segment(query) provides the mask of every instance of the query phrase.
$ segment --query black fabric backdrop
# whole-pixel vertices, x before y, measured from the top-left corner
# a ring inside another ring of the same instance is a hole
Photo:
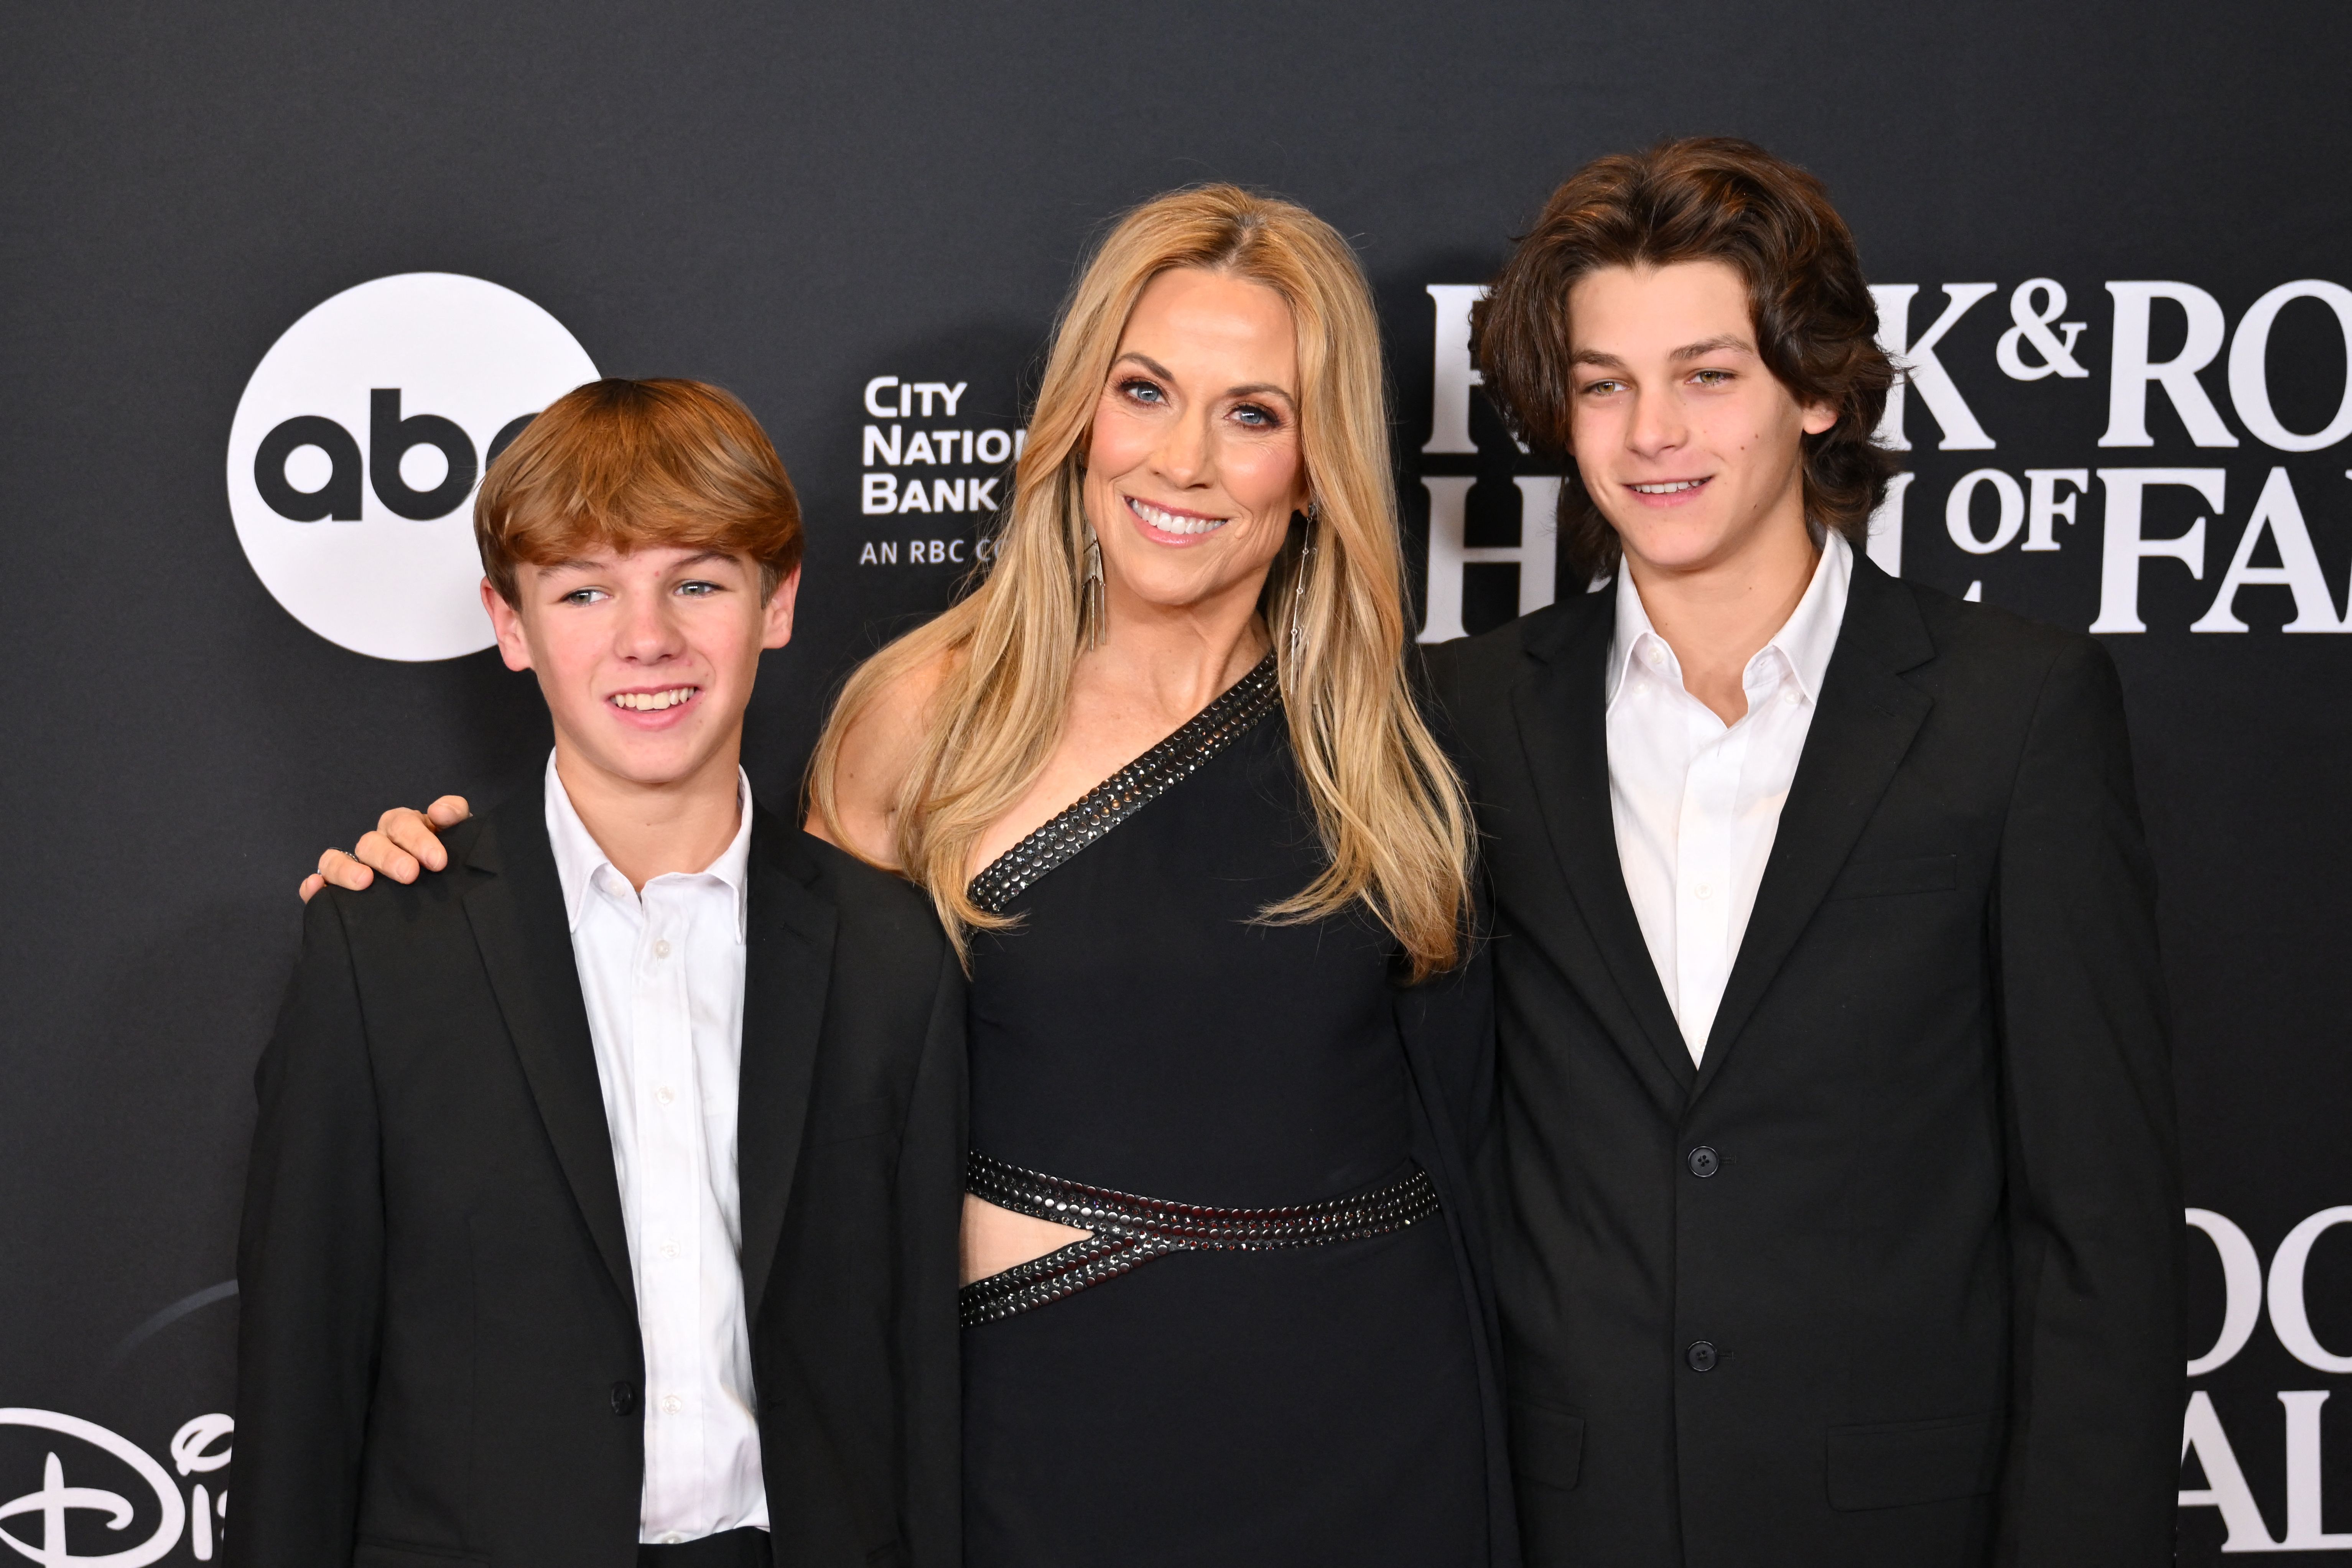
[[[457,789],[486,801],[534,783],[549,739],[533,688],[486,654],[415,664],[362,657],[315,636],[271,598],[241,551],[223,486],[230,419],[261,355],[311,306],[367,279],[428,270],[494,280],[553,313],[604,373],[708,377],[737,390],[770,427],[803,491],[812,542],[800,636],[763,668],[747,759],[763,795],[789,804],[826,693],[861,651],[945,600],[968,567],[914,540],[971,541],[979,515],[863,512],[869,379],[970,384],[956,416],[896,421],[915,430],[1013,428],[1043,333],[1089,237],[1109,214],[1169,185],[1226,177],[1296,195],[1356,239],[1388,332],[1411,556],[1422,570],[1433,477],[1470,475],[1468,545],[1519,543],[1512,450],[1474,397],[1475,454],[1424,453],[1444,362],[1437,286],[1484,281],[1555,182],[1591,154],[1697,131],[1752,135],[1828,180],[1880,284],[1916,284],[1904,330],[1916,342],[1963,282],[1997,284],[1933,347],[1987,444],[1957,447],[1931,396],[1911,390],[1901,566],[1906,575],[2081,629],[2097,617],[2122,479],[2086,477],[2074,514],[1979,554],[1954,542],[1946,499],[1976,468],[1974,537],[1997,538],[2004,483],[2029,493],[2028,469],[2221,469],[2224,504],[2179,484],[2147,489],[2142,535],[2162,541],[2209,517],[2202,565],[2152,554],[2129,574],[2147,630],[2107,637],[2127,684],[2174,988],[2189,1201],[2242,1231],[2260,1273],[2226,1290],[2222,1248],[2193,1235],[2189,1357],[2241,1327],[2244,1348],[2192,1384],[2183,1560],[2274,1543],[2352,1551],[2352,1410],[2326,1402],[2351,1368],[2352,1230],[2326,1230],[2308,1251],[2303,1336],[2273,1257],[2299,1222],[2352,1200],[2352,1058],[2344,1050],[2349,637],[2284,633],[2304,606],[2275,580],[2231,595],[2244,633],[2199,632],[2273,468],[2285,470],[2336,623],[2352,568],[2352,446],[2277,450],[2249,422],[2221,346],[2198,377],[2233,447],[2198,445],[2176,389],[2147,391],[2147,447],[2108,447],[2119,281],[2177,280],[2210,294],[2229,330],[2279,284],[2349,279],[2352,15],[2339,6],[1668,5],[1423,7],[1386,0],[1345,5],[721,6],[15,7],[0,31],[0,332],[9,405],[0,426],[0,638],[21,692],[1,774],[0,1508],[44,1490],[44,1466],[132,1500],[131,1528],[72,1511],[54,1563],[151,1543],[153,1562],[210,1555],[216,1532],[172,1521],[168,1494],[218,1519],[226,1423],[187,1425],[230,1404],[235,1205],[251,1119],[250,1073],[294,951],[297,877],[387,805]],[[2327,426],[2346,387],[2345,331],[2317,296],[2286,304],[2270,335],[2266,395],[2288,432]],[[2017,288],[2033,278],[2063,284],[2083,374],[2017,380],[2000,363]],[[1518,568],[1494,559],[1458,570],[1473,630],[1514,612]],[[2185,307],[2156,304],[2150,359],[2170,358],[2189,334]],[[2301,561],[2277,508],[2253,567]],[[892,478],[984,478],[993,468],[899,464]],[[18,1511],[0,1530],[41,1552],[41,1514]]]

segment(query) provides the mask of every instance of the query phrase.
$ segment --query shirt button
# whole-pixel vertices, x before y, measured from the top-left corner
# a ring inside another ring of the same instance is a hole
[[[665,1533],[661,1540],[662,1543],[673,1545],[682,1544],[685,1539],[682,1532],[673,1531]]]
[[[668,1086],[664,1085],[656,1089],[653,1095],[658,1104],[666,1107],[673,1103],[676,1097],[673,1089]]]
[[[662,1408],[665,1414],[675,1415],[681,1412],[683,1405],[682,1398],[675,1394],[663,1396]]]
[[[1664,661],[1664,654],[1661,648],[1654,644],[1644,647],[1644,657],[1647,663],[1654,668],[1662,667]]]
[[[1696,884],[1693,890],[1696,897],[1703,900],[1711,898],[1713,889],[1711,884],[1705,882]]]
[[[1785,704],[1792,706],[1799,704],[1802,700],[1801,694],[1792,687],[1782,689],[1781,699]]]
[[[677,1258],[680,1249],[677,1242],[674,1240],[667,1240],[661,1243],[659,1249],[660,1255],[666,1258]]]
[[[666,958],[671,954],[671,943],[666,939],[657,939],[653,945],[653,951],[656,958]]]

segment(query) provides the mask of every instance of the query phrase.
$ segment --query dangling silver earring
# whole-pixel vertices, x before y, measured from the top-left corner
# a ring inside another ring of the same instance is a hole
[[[1319,501],[1311,500],[1305,515],[1307,526],[1306,540],[1302,546],[1295,579],[1292,611],[1289,630],[1289,652],[1294,660],[1302,653],[1306,637],[1304,597],[1313,560],[1317,552],[1314,542],[1316,525],[1319,518]]]
[[[1089,649],[1098,648],[1104,618],[1104,584],[1099,540],[1090,524],[1087,524],[1086,565],[1082,591],[1083,613],[1086,620]]]

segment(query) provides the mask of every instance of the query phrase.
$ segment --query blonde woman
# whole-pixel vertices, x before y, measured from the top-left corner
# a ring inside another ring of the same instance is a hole
[[[1297,206],[1216,185],[1158,198],[1112,228],[1068,301],[1049,358],[992,574],[967,600],[878,654],[850,679],[812,762],[813,831],[918,881],[970,956],[971,1156],[963,1226],[966,1562],[974,1568],[1106,1563],[1471,1564],[1509,1549],[1488,1468],[1492,1419],[1454,1142],[1483,1059],[1484,977],[1454,974],[1465,962],[1470,830],[1456,777],[1416,712],[1404,674],[1406,627],[1376,321],[1354,255],[1333,229]]]
[[[1112,228],[1072,294],[1056,333],[991,574],[966,600],[871,658],[849,681],[812,761],[810,831],[922,886],[970,964],[971,1148],[961,1229],[965,1563],[971,1568],[1225,1563],[1464,1568],[1515,1557],[1479,1245],[1457,1129],[1483,1126],[1490,1049],[1488,975],[1468,941],[1470,828],[1458,781],[1413,707],[1376,319],[1356,258],[1337,232],[1296,205],[1213,185],[1149,202]],[[426,816],[396,810],[356,853],[403,881],[440,858],[429,827],[464,815],[453,797]],[[364,886],[360,863],[331,850],[322,875]]]

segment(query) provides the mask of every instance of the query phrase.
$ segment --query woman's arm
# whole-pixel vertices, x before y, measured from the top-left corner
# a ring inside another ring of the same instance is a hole
[[[803,826],[807,832],[879,867],[898,869],[896,819],[902,789],[921,752],[933,700],[947,672],[949,655],[943,654],[897,677],[845,727],[839,740],[832,784],[833,810],[830,815],[814,805]]]

